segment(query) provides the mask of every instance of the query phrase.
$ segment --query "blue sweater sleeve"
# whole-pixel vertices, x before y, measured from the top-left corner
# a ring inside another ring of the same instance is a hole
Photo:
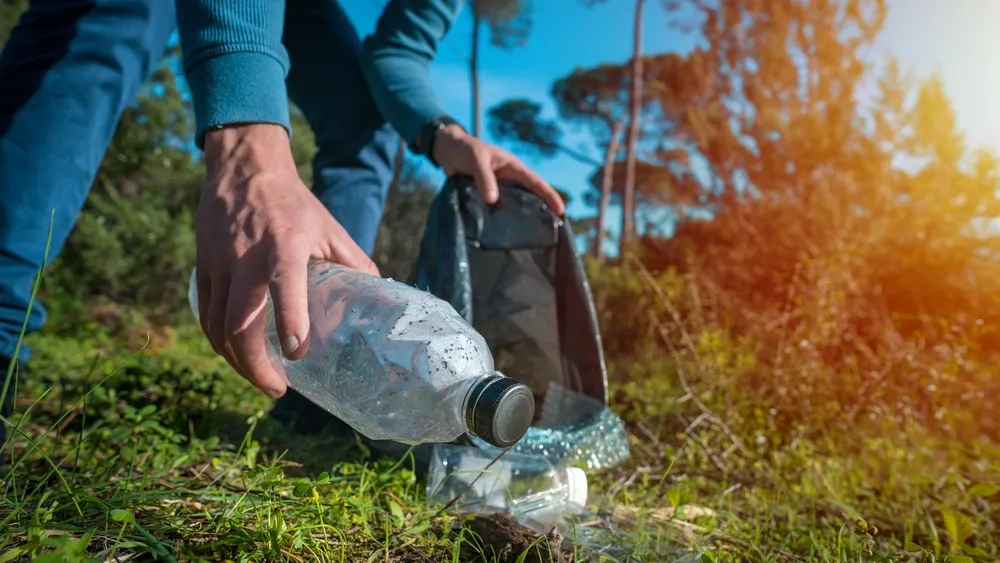
[[[289,108],[285,80],[289,66],[288,55],[282,44],[285,0],[177,0],[177,18],[185,74],[190,87],[196,120],[196,145],[202,149],[206,130],[215,126],[238,123],[273,123],[282,125],[290,132]]]
[[[461,11],[465,0],[390,0],[378,22],[375,32],[364,40],[362,52],[362,69],[377,106],[383,116],[407,142],[413,143],[424,124],[434,117],[445,113],[430,80],[428,66],[435,55],[439,45]]]

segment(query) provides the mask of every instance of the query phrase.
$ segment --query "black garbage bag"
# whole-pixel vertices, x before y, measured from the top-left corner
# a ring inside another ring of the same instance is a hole
[[[417,262],[409,283],[449,302],[468,321],[483,335],[493,352],[497,370],[529,386],[541,406],[550,383],[607,403],[607,377],[602,345],[592,296],[576,249],[569,220],[556,215],[539,197],[519,185],[500,181],[500,202],[490,207],[481,198],[470,176],[452,176],[432,203]]]

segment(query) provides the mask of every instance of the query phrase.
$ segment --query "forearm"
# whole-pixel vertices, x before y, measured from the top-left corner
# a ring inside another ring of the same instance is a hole
[[[445,112],[430,81],[429,66],[441,41],[457,17],[463,5],[464,0],[391,0],[379,21],[375,33],[364,41],[362,56],[362,69],[377,106],[384,117],[408,143],[414,142],[423,126],[433,118]]]
[[[196,120],[196,145],[202,149],[206,131],[217,126],[244,123],[269,123],[281,125],[290,132],[289,112],[285,80],[288,70],[288,58],[282,42],[285,0],[177,0],[178,28],[183,55],[184,71],[191,90]]]

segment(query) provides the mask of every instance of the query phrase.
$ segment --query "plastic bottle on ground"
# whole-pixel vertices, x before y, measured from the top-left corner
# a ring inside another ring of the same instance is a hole
[[[556,467],[543,456],[508,452],[494,462],[495,457],[485,450],[476,447],[442,444],[434,446],[428,475],[427,494],[428,502],[446,504],[459,497],[454,507],[469,512],[505,512],[519,518],[568,505],[586,506],[588,492],[587,478],[584,471],[576,467]]]

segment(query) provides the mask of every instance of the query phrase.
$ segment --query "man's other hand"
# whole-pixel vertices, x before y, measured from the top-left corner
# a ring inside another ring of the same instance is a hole
[[[270,290],[282,352],[288,359],[299,359],[308,351],[310,330],[307,297],[307,263],[310,258],[326,260],[378,275],[376,266],[299,178],[291,153],[287,131],[280,125],[250,124],[209,131],[205,141],[206,177],[196,218],[198,304],[201,324],[213,347],[240,375],[275,399],[285,393],[288,382],[279,364],[270,360],[265,342],[265,298]]]
[[[439,163],[447,175],[463,174],[472,175],[484,200],[490,204],[495,203],[499,196],[498,179],[515,181],[542,198],[549,207],[561,217],[565,211],[565,205],[557,191],[510,153],[500,148],[477,139],[456,125],[450,125],[437,132],[433,147],[435,161]]]

